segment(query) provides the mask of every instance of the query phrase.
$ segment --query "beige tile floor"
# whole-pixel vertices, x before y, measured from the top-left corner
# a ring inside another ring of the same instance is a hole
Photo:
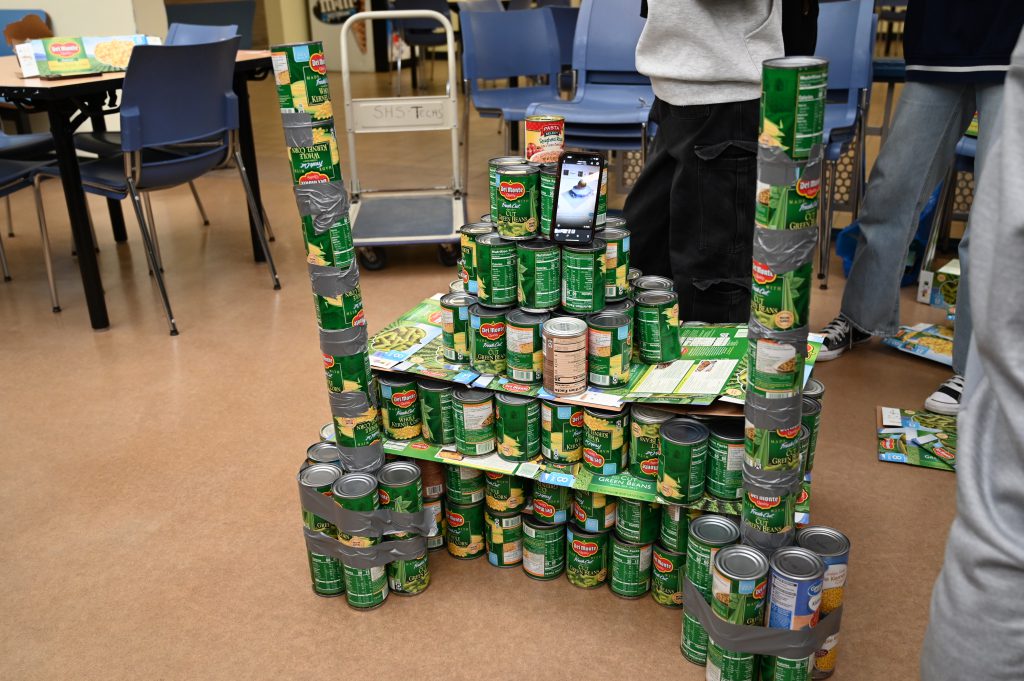
[[[394,598],[372,614],[352,612],[341,601],[317,599],[309,591],[294,480],[295,469],[328,413],[302,247],[273,92],[265,82],[254,87],[257,137],[265,202],[279,237],[273,246],[284,287],[272,292],[265,271],[251,261],[242,192],[232,171],[220,171],[198,182],[213,223],[204,229],[186,190],[171,190],[154,198],[170,292],[183,334],[169,338],[132,218],[128,244],[114,245],[102,202],[93,202],[112,329],[99,333],[90,331],[58,185],[45,186],[64,312],[51,314],[29,194],[14,198],[18,237],[6,240],[15,280],[0,287],[0,667],[4,679],[279,679],[365,676],[374,679],[703,679],[703,671],[683,661],[678,652],[680,616],[646,599],[634,602],[575,589],[563,581],[535,584],[516,570],[496,571],[483,562],[460,563],[441,555],[432,561],[433,585],[414,600]],[[915,407],[949,372],[875,344],[815,371],[828,387],[812,502],[813,521],[844,528],[854,544],[838,679],[914,679],[933,584],[956,500],[953,475],[877,462],[873,450],[875,404]],[[395,249],[389,270],[364,274],[362,287],[372,331],[452,279],[428,248]],[[388,140],[361,140],[368,175],[378,173],[382,183],[416,180],[447,158],[443,138],[426,141],[401,134]],[[484,211],[484,161],[502,150],[495,123],[473,118],[469,215]],[[836,262],[829,291],[814,291],[813,322],[824,323],[835,313],[843,283]],[[906,291],[904,320],[936,320],[935,312],[912,302]]]

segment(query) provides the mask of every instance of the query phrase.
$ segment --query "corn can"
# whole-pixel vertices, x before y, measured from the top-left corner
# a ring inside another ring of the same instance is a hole
[[[610,571],[610,588],[613,594],[623,598],[633,599],[643,597],[651,587],[651,568],[653,545],[649,544],[632,544],[613,536],[611,540]]]
[[[580,461],[583,457],[584,413],[583,407],[558,403],[546,400],[541,400],[541,453],[544,458],[557,463],[574,463]]]
[[[314,305],[318,326],[323,330],[342,330],[366,324],[361,291],[358,285],[348,290],[343,292],[336,296],[323,296],[313,292]]]
[[[660,429],[663,424],[676,416],[675,414],[642,405],[633,405],[631,409],[631,421],[629,451],[629,473],[635,477],[641,479],[655,480],[658,475],[658,459],[661,450]]]
[[[476,300],[473,296],[463,293],[451,292],[442,296],[440,300],[442,327],[442,352],[446,361],[460,364],[468,362],[470,358],[469,340],[470,330],[470,307],[475,304]]]
[[[822,144],[822,137],[828,74],[828,64],[826,60],[813,57],[798,56],[766,60],[762,65],[762,92],[760,109],[759,144],[785,153],[791,160],[809,159],[814,146]]]
[[[384,465],[376,474],[378,488],[379,508],[404,513],[417,513],[423,510],[423,487],[421,474],[419,468],[410,462],[402,461],[394,461]],[[398,539],[413,536],[415,533],[399,532],[387,535],[388,538]]]
[[[516,242],[506,240],[496,233],[489,233],[478,236],[475,242],[477,297],[481,304],[493,307],[497,307],[516,304],[517,298]]]
[[[614,228],[606,225],[606,229],[602,232],[601,238],[606,242],[605,261],[605,301],[617,301],[626,298],[628,294],[628,285],[627,278],[629,270],[630,233],[627,229]]]
[[[535,480],[533,484],[532,503],[533,509],[532,516],[533,520],[541,524],[552,525],[564,524],[570,517],[571,503],[571,489],[556,485]]]
[[[537,237],[539,225],[539,168],[523,164],[496,167],[495,176],[497,205],[492,214],[498,233],[502,238],[512,240],[528,240]]]
[[[480,373],[497,375],[505,372],[507,367],[506,316],[511,308],[496,308],[474,303],[469,309],[469,350],[470,366]]]
[[[543,371],[543,351],[542,326],[550,317],[546,314],[532,314],[515,308],[506,314],[505,330],[506,348],[506,374],[513,382],[530,384],[541,382]]]
[[[738,418],[721,418],[708,422],[709,434],[706,474],[706,490],[712,496],[727,500],[736,500],[742,498],[743,464],[745,457],[745,437],[743,421]]]
[[[408,375],[378,375],[381,397],[381,410],[385,435],[390,439],[401,440],[408,440],[421,436],[422,429],[419,400],[416,380]]]
[[[512,395],[498,392],[495,396],[496,420],[495,428],[498,454],[503,460],[523,462],[533,459],[540,453],[541,441],[541,407],[538,399]]]
[[[618,499],[617,518],[614,528],[616,536],[628,542],[639,544],[653,543],[658,537],[661,522],[662,507],[657,503],[621,497]]]
[[[679,504],[699,501],[704,491],[706,461],[709,432],[706,426],[696,421],[677,417],[661,425],[660,434],[661,438],[657,480],[657,490],[659,495],[667,501]]]
[[[524,311],[538,313],[553,310],[559,306],[561,291],[561,258],[559,246],[543,239],[530,240],[516,243],[517,255],[517,299],[519,307]]]
[[[629,412],[607,412],[585,407],[584,412],[583,447],[583,468],[599,475],[616,475],[626,470],[627,436],[629,429]]]
[[[484,536],[485,532],[484,506],[482,502],[471,504],[461,504],[449,501],[446,505],[446,543],[449,554],[454,558],[467,560],[479,558],[485,554]]]
[[[317,595],[328,597],[342,595],[345,591],[342,563],[335,557],[308,550],[307,554],[312,588]],[[331,464],[313,464],[300,471],[298,479],[300,485],[314,490],[320,494],[331,497],[333,485],[341,475],[341,469]],[[306,529],[337,538],[338,531],[335,525],[329,521],[303,509],[302,514],[303,524]]]
[[[497,174],[499,168],[509,166],[517,166],[526,164],[528,160],[522,157],[517,157],[510,156],[506,157],[498,157],[490,159],[488,163],[489,195],[489,204],[490,212],[481,217],[481,222],[496,222],[499,211],[498,205],[499,197],[498,193]]]
[[[591,313],[601,311],[605,306],[605,261],[606,243],[601,239],[595,238],[590,245],[565,245],[562,249],[562,275],[561,304],[566,311],[577,313]]]
[[[589,532],[601,532],[611,529],[616,522],[617,497],[597,492],[576,489],[572,492],[574,498],[572,508],[573,515],[576,525]]]
[[[809,526],[798,531],[796,537],[796,545],[811,551],[821,558],[825,566],[820,607],[819,611],[821,616],[825,616],[842,606],[848,569],[850,541],[844,534],[832,528],[821,526]],[[838,632],[827,637],[822,648],[815,653],[812,674],[813,679],[828,678],[834,672],[837,654]]]
[[[653,548],[652,558],[651,589],[653,600],[660,605],[671,608],[683,608],[683,581],[685,577],[685,567],[686,553],[671,551],[659,545],[655,544]]]
[[[686,553],[686,575],[709,604],[712,597],[712,568],[714,557],[721,548],[737,543],[739,539],[739,531],[735,523],[723,516],[715,515],[703,515],[690,522]],[[681,652],[686,659],[698,665],[706,664],[708,644],[708,636],[706,631],[696,618],[687,609],[684,613],[681,642]]]
[[[751,314],[761,324],[771,330],[789,330],[806,325],[809,320],[812,262],[807,262],[795,269],[784,272],[777,272],[768,264],[754,259],[752,263]]]
[[[339,447],[365,447],[381,440],[381,432],[378,420],[379,412],[372,404],[368,404],[366,409],[355,416],[349,417],[334,416],[334,423],[336,435],[336,442]],[[364,395],[360,393],[333,393],[331,397],[339,397],[349,395]]]
[[[421,434],[426,442],[439,445],[455,443],[454,409],[452,399],[452,387],[448,384],[430,380],[419,380],[417,386],[421,420]]]
[[[770,560],[770,585],[767,608],[767,624],[768,628],[795,630],[812,628],[818,623],[825,565],[821,558],[811,551],[799,547],[791,546],[776,550]],[[760,659],[760,678],[764,681],[810,681],[815,655],[802,658],[789,658],[764,655]]]
[[[588,330],[588,383],[598,387],[618,387],[628,384],[630,376],[630,361],[632,356],[630,320],[625,313],[605,311],[591,315],[587,318]]]
[[[321,352],[327,385],[329,392],[358,391],[369,393],[372,374],[370,367],[369,357],[365,343],[365,327],[361,328],[354,327],[347,329],[331,330],[319,329]]]
[[[306,112],[315,120],[333,119],[327,71],[327,65],[322,43],[318,41],[303,43],[271,46],[271,59],[277,90],[279,106],[282,112]]]
[[[364,473],[350,473],[340,476],[334,483],[331,490],[335,503],[346,510],[360,512],[372,512],[380,509],[379,502],[378,484],[375,476]],[[367,537],[352,535],[339,531],[338,536],[340,542],[348,546],[359,548],[374,546],[380,541],[378,537]]]
[[[499,512],[514,511],[519,512],[526,502],[528,480],[517,476],[490,471],[485,471],[485,504],[488,509]]]
[[[522,563],[523,557],[523,516],[518,512],[500,512],[487,507],[484,512],[486,525],[485,540],[488,561],[492,566],[505,568],[513,567]]]
[[[574,586],[587,589],[599,587],[606,583],[608,576],[608,570],[610,535],[608,532],[589,532],[581,529],[573,524],[568,524],[566,531],[566,566],[565,571],[567,579]]]
[[[492,452],[495,448],[494,410],[491,393],[484,391],[467,388],[455,388],[453,392],[453,408],[455,428],[456,451],[465,456],[478,456]]]
[[[476,281],[478,261],[476,251],[476,239],[483,235],[494,232],[494,225],[488,221],[463,225],[460,229],[460,241],[462,260],[462,279],[465,291],[471,294],[476,294],[478,285]]]
[[[539,180],[540,192],[539,232],[541,236],[550,238],[551,232],[551,223],[554,211],[556,190],[558,181],[558,162],[544,163],[540,166],[540,176]]]
[[[566,558],[566,526],[564,522],[557,524],[545,524],[535,515],[523,519],[523,554],[522,567],[528,577],[539,580],[551,580],[561,575],[565,568]]]
[[[478,503],[484,500],[486,486],[483,471],[463,466],[449,464],[444,465],[446,497],[451,502],[463,505],[470,505]]]

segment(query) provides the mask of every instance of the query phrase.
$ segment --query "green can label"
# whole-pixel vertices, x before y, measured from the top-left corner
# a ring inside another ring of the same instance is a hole
[[[485,531],[484,510],[484,505],[480,503],[469,505],[449,503],[446,509],[446,540],[448,552],[455,558],[464,559],[474,559],[485,554],[484,535]]]
[[[617,538],[613,538],[611,547],[610,570],[610,589],[617,595],[629,598],[637,598],[643,596],[650,589],[651,575],[651,566],[653,549],[652,545],[636,545],[623,542]]]
[[[312,585],[314,592],[324,596],[333,596],[345,593],[343,567],[338,559],[311,551],[307,551],[307,555]]]
[[[526,488],[527,481],[523,478],[513,475],[498,473],[487,470],[484,475],[486,487],[485,502],[488,509],[501,512],[520,510],[525,506],[527,493]]]
[[[723,681],[756,681],[756,656],[748,653],[735,652],[727,650],[708,640],[707,655],[708,676]]]
[[[326,297],[313,294],[318,325],[323,329],[332,330],[346,329],[366,323],[363,308],[362,296],[359,287],[356,287],[336,297]]]
[[[457,294],[450,297],[445,295],[441,300],[442,350],[445,360],[454,363],[467,363],[470,358],[469,340],[470,330],[470,296],[462,297]]]
[[[533,518],[538,522],[546,524],[562,524],[568,520],[571,503],[571,490],[566,487],[535,481],[533,487]]]
[[[746,462],[749,467],[761,470],[794,470],[800,465],[800,424],[792,428],[773,430],[757,428],[747,421],[745,425],[746,437],[745,445],[746,457]]]
[[[522,568],[529,577],[540,580],[554,579],[561,575],[565,568],[566,558],[566,524],[550,525],[540,524],[531,519],[524,522],[523,557]]]
[[[540,234],[545,237],[550,237],[551,231],[551,222],[554,211],[556,187],[558,179],[557,170],[554,172],[546,172],[542,169],[539,180],[540,192]]]
[[[389,591],[387,574],[385,566],[366,568],[356,568],[345,565],[343,569],[347,601],[349,605],[355,608],[367,609],[376,607],[383,603],[387,596]]]
[[[490,399],[480,403],[463,403],[456,399],[453,406],[455,429],[456,451],[461,454],[471,456],[483,455],[495,450],[494,408]]]
[[[658,457],[660,453],[660,424],[639,423],[634,420],[631,425],[631,433],[629,455],[629,471],[631,475],[640,479],[653,480],[657,478],[658,468]]]
[[[400,560],[387,564],[387,571],[388,581],[391,592],[400,595],[416,595],[426,590],[430,583],[430,575],[427,554],[425,551],[421,556],[410,560]]]
[[[497,168],[495,178],[496,188],[497,210],[492,212],[492,218],[496,224],[498,233],[504,238],[517,240],[534,238],[537,234],[539,223],[538,217],[539,191],[538,185],[539,171],[532,167]]]
[[[681,506],[668,504],[662,507],[661,521],[658,538],[659,544],[669,550],[677,552],[686,553],[688,549],[689,525],[691,520],[701,515],[701,511],[688,509]]]
[[[507,367],[507,349],[505,311],[484,309],[480,306],[474,305],[470,310],[470,363],[473,368],[482,373],[497,375],[504,373]]]
[[[574,499],[572,507],[573,516],[578,526],[588,532],[601,532],[612,528],[616,524],[617,497],[584,490],[574,490]]]
[[[768,534],[783,534],[793,530],[795,497],[792,493],[779,496],[764,496],[746,492],[743,499],[741,515],[743,524]]]
[[[476,241],[479,236],[493,232],[493,227],[488,224],[479,223],[464,225],[460,230],[460,241],[462,260],[462,269],[461,274],[465,292],[476,295],[477,291],[477,270]]]
[[[365,349],[355,354],[346,356],[338,356],[322,353],[324,367],[328,390],[334,392],[352,391],[370,393],[371,374],[369,356]]]
[[[624,413],[614,414],[600,414],[584,411],[583,451],[583,468],[599,475],[615,475],[625,471],[628,415]]]
[[[580,461],[583,456],[584,411],[580,406],[551,403],[544,401],[541,405],[541,453],[545,458],[558,463],[574,463]]]
[[[421,436],[421,421],[417,387],[415,380],[399,381],[391,385],[384,383],[382,377],[380,385],[382,400],[382,412],[384,431],[388,438],[399,440],[407,440]]]
[[[496,436],[498,453],[501,458],[511,461],[526,461],[535,457],[541,450],[540,402],[536,400],[525,403],[510,403],[499,398],[495,400],[497,417],[496,424]]]
[[[820,407],[820,402],[817,410],[809,412],[806,408],[801,418],[802,425],[806,426],[810,434],[808,442],[808,448],[805,466],[805,472],[811,472],[813,468],[813,464],[821,418]]]
[[[599,239],[594,239],[593,247],[573,248],[566,247],[562,252],[562,281],[561,300],[562,306],[566,311],[576,313],[590,313],[602,310],[605,305],[605,291],[604,284],[605,278],[604,265],[605,243]]]
[[[519,307],[525,311],[538,312],[553,310],[559,306],[561,291],[561,255],[557,245],[541,248],[534,246],[537,242],[519,243],[517,250],[518,271],[517,284],[517,297]]]
[[[444,466],[445,474],[445,483],[447,498],[456,504],[469,505],[481,502],[485,496],[485,483],[483,471],[462,466],[449,464]]]
[[[755,223],[765,229],[786,230],[814,228],[818,225],[819,213],[820,169],[815,165],[815,172],[798,178],[790,185],[772,185],[759,181],[757,187],[755,214]]]
[[[371,405],[366,411],[354,417],[333,417],[336,435],[336,442],[339,447],[365,447],[381,440],[381,433],[378,418],[378,410]]]
[[[376,489],[371,493],[359,498],[346,498],[334,497],[335,502],[341,507],[351,511],[370,512],[379,510],[379,496]],[[354,535],[338,531],[338,541],[347,546],[359,548],[365,548],[377,545],[381,540],[377,537],[369,537]]]
[[[306,112],[315,120],[329,119],[333,117],[327,72],[327,64],[321,41],[301,44],[273,46],[271,56],[280,109],[285,112]]]
[[[326,232],[320,232],[315,228],[312,216],[302,216],[301,221],[307,257],[307,263],[316,265],[337,267],[341,269],[346,269],[351,266],[355,258],[349,217],[345,215],[337,220]]]
[[[486,527],[485,540],[488,562],[497,567],[512,567],[521,563],[523,559],[523,525],[522,516],[517,513],[496,513],[488,509],[485,512]]]
[[[568,525],[566,543],[566,576],[569,582],[575,586],[588,589],[598,587],[606,583],[608,575],[609,541],[609,534],[584,532]]]
[[[734,579],[722,574],[712,566],[712,595],[711,604],[713,613],[720,619],[733,624],[759,626],[763,624],[768,581],[767,573],[756,579]]]
[[[677,300],[674,296],[669,300],[656,303],[642,302],[642,298],[638,299],[635,310],[636,330],[640,360],[648,364],[656,364],[672,361],[680,357],[678,306]]]
[[[596,326],[592,321],[588,325],[588,382],[592,385],[600,387],[618,387],[628,384],[630,376],[630,362],[632,355],[630,325],[626,323],[617,327]]]
[[[808,159],[814,145],[821,144],[827,87],[828,65],[824,60],[809,58],[768,60],[763,64],[762,77],[762,90],[760,110],[759,142],[762,146],[778,148],[793,160]]]
[[[672,608],[681,608],[683,604],[682,586],[685,575],[685,553],[681,553],[669,551],[659,546],[654,546],[652,560],[652,597],[658,604]]]
[[[333,122],[312,127],[313,145],[301,147],[290,147],[288,151],[292,172],[293,183],[296,185],[317,184],[342,181],[342,175],[339,154],[335,136]]]
[[[708,649],[708,636],[706,631],[696,618],[688,612],[684,612],[680,649],[684,657],[691,662],[702,666],[706,664]]]
[[[625,299],[629,291],[627,280],[630,263],[630,235],[628,231],[616,229],[608,229],[601,234],[606,243],[605,262],[605,297],[607,301],[616,301]]]
[[[704,597],[706,601],[710,602],[712,591],[712,568],[714,557],[721,547],[712,546],[690,535],[687,543],[686,556],[686,573],[687,577]]]
[[[516,304],[517,292],[516,246],[514,242],[502,240],[492,233],[478,238],[475,245],[476,255],[476,268],[477,296],[481,305],[500,306]]]
[[[505,326],[506,348],[506,374],[512,381],[522,383],[537,383],[542,380],[543,366],[543,341],[541,333],[541,323],[531,324],[518,324],[506,320]]]
[[[615,534],[621,539],[628,542],[640,544],[652,543],[658,538],[662,509],[661,505],[651,502],[621,497],[618,501],[617,518],[615,526]]]
[[[779,399],[798,395],[801,389],[803,373],[804,359],[794,346],[788,343],[764,339],[750,339],[748,343],[748,390],[762,397]]]
[[[741,442],[730,442],[718,437],[713,432],[709,438],[708,449],[706,479],[706,489],[709,494],[722,499],[734,500],[742,498],[742,474],[745,455],[745,444]]]
[[[704,492],[707,445],[706,440],[693,444],[679,444],[662,437],[657,479],[658,494],[667,501],[679,504],[686,503],[693,503],[700,500]]]
[[[440,390],[426,389],[420,386],[418,392],[422,426],[421,430],[424,440],[432,444],[450,444],[455,442],[454,410],[450,388]]]
[[[503,166],[520,165],[527,163],[527,159],[520,157],[497,157],[489,160],[488,165],[489,195],[489,204],[490,212],[483,219],[495,221],[499,210],[498,205],[499,199],[497,177],[498,169]]]
[[[794,659],[769,656],[760,656],[760,681],[811,681],[814,656],[806,658]]]
[[[751,312],[761,324],[772,330],[787,330],[807,325],[809,318],[810,284],[813,263],[809,262],[794,270],[780,274],[776,273],[766,264],[753,259],[752,271]]]

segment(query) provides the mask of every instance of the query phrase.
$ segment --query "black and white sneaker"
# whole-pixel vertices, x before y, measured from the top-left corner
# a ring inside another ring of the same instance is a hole
[[[868,341],[872,336],[855,328],[846,317],[840,314],[821,330],[821,334],[825,336],[821,349],[817,357],[817,361],[827,361],[835,359],[855,345]]]
[[[938,389],[927,398],[924,404],[926,410],[943,415],[954,416],[958,414],[964,386],[964,376],[956,374],[941,385]]]

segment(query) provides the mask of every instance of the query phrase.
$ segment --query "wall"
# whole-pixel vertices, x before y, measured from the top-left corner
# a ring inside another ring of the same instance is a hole
[[[96,35],[131,34],[136,32],[134,13],[133,0],[0,0],[0,9],[23,9],[27,7],[45,10],[50,17],[56,35]],[[148,3],[152,0],[141,0]]]
[[[266,0],[266,22],[270,44],[275,44],[306,41],[310,39],[307,0]]]

